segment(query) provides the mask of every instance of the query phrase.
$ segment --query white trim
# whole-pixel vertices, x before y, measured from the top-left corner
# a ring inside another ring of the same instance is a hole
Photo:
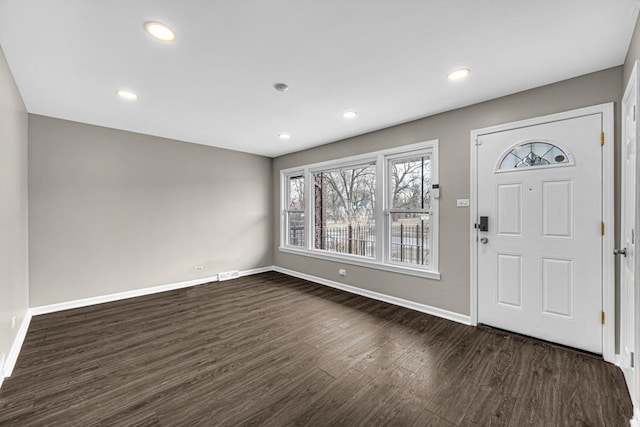
[[[318,250],[307,250],[294,247],[279,247],[279,251],[282,252],[314,258],[351,265],[355,265],[379,270],[431,279],[436,280],[440,280],[440,273],[396,264],[381,263],[372,258],[368,258],[355,255],[343,254],[335,255],[331,252]]]
[[[239,273],[239,277],[243,277],[258,274],[264,273],[268,272],[273,271],[273,266],[269,265],[271,266],[266,266],[248,270],[240,271]]]
[[[627,133],[630,128],[627,118],[626,112],[631,96],[637,107],[640,97],[640,88],[638,84],[638,70],[640,62],[636,60],[624,92],[621,103],[621,126],[622,132],[621,139],[622,143],[621,154],[621,195],[625,195],[625,181],[626,163],[624,157],[625,150],[624,145],[627,138]],[[627,374],[625,380],[632,402],[634,410],[634,415],[629,425],[640,427],[640,410],[637,397],[640,386],[640,369],[633,367],[631,375],[631,383],[627,382]],[[634,352],[637,353],[638,345],[638,325],[640,313],[638,309],[638,283],[640,279],[638,275],[640,271],[638,266],[640,259],[636,259],[634,287],[634,301],[631,301],[634,320],[631,333],[634,338]],[[625,232],[623,228],[626,212],[621,208],[620,217],[621,222],[620,241],[621,246],[625,246]],[[635,116],[635,134],[636,156],[637,157],[638,140],[640,133],[640,122]],[[634,221],[634,231],[640,229],[639,217],[640,219],[640,209],[636,208],[636,218],[630,220]],[[636,241],[632,252],[637,257],[640,244]],[[636,160],[636,175],[640,177],[640,161]],[[623,331],[620,329],[620,344],[621,350],[624,345]],[[640,199],[640,186],[636,187],[636,201]],[[628,305],[629,301],[621,301],[620,313],[622,313],[623,303]],[[622,257],[619,257],[621,273],[623,266]],[[621,354],[615,356],[620,360]],[[638,113],[634,110],[634,115]]]
[[[640,409],[638,409],[634,402],[634,406],[633,417],[630,421],[630,427],[640,427]]]
[[[478,216],[477,201],[477,195],[478,191],[477,182],[477,148],[476,144],[478,139],[478,135],[472,129],[471,133],[470,156],[470,211],[469,216],[470,226],[470,324],[476,327],[478,323],[477,302],[478,299],[477,292],[478,276],[477,253],[478,232],[476,228],[476,220]]]
[[[438,139],[433,139],[433,140],[395,147],[343,158],[338,158],[306,165],[302,166],[298,166],[280,170],[280,173],[287,175],[293,172],[300,171],[307,169],[314,170],[329,166],[338,166],[355,165],[368,160],[372,161],[376,160],[376,156],[380,154],[384,156],[395,154],[399,154],[422,149],[430,148],[432,144],[437,143]]]
[[[605,135],[605,144],[602,148],[602,159],[603,165],[602,178],[603,206],[602,217],[605,224],[605,235],[603,239],[602,255],[603,259],[603,309],[609,321],[605,321],[603,329],[603,357],[606,362],[613,362],[615,355],[615,318],[616,314],[615,291],[615,258],[612,254],[615,247],[615,222],[614,197],[615,193],[614,182],[615,177],[614,160],[614,103],[601,104],[602,120],[602,128]]]
[[[26,311],[10,350],[5,361],[5,365],[3,369],[3,373],[2,377],[9,377],[11,376],[27,334],[32,315],[31,310],[29,309]],[[2,381],[0,377],[0,388]]]
[[[494,133],[546,123],[597,114],[602,114],[602,129],[605,134],[605,144],[602,150],[603,195],[602,218],[606,226],[605,235],[602,242],[603,272],[603,307],[608,319],[603,327],[603,357],[605,361],[613,362],[615,355],[615,272],[614,260],[611,255],[614,247],[614,232],[615,226],[614,203],[614,108],[614,103],[607,103],[554,114],[472,130],[470,134],[470,149],[471,153],[470,170],[470,244],[471,248],[470,267],[470,323],[477,326],[478,320],[477,306],[478,302],[477,251],[477,232],[474,228],[478,212],[477,211],[477,154],[476,141],[481,136]]]
[[[39,306],[31,308],[32,315],[39,315],[62,311],[126,299],[142,296],[204,284],[212,282],[218,282],[217,275],[205,278],[145,288],[98,296],[69,301],[47,305]]]
[[[30,309],[32,315],[40,315],[77,308],[121,300],[141,296],[149,295],[157,293],[205,284],[218,281],[217,275],[209,277],[169,284],[111,294],[81,299],[48,305],[34,307]],[[240,277],[271,271],[273,267],[269,266],[239,272]]]
[[[304,212],[308,212],[307,206],[308,204],[308,199],[307,195],[309,194],[307,171],[303,169],[289,169],[287,173],[281,172],[280,177],[280,239],[281,245],[288,245],[288,237],[287,233],[288,227],[288,223],[287,219],[289,210],[289,199],[290,195],[288,186],[289,182],[289,178],[297,176],[302,176],[304,181],[304,185],[305,203]],[[307,243],[307,238],[308,234],[307,225],[307,219],[305,216],[304,226],[305,246]]]
[[[471,324],[469,316],[415,302],[392,296],[344,284],[323,278],[302,273],[277,266],[273,266],[273,270],[280,273],[334,288],[373,299],[432,315],[467,325]]]

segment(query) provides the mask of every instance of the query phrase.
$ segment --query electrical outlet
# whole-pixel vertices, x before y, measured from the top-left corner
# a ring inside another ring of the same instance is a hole
[[[343,277],[344,277],[348,274],[347,273],[346,269],[339,269],[338,272],[339,275]]]
[[[11,322],[11,328],[14,329],[16,324],[16,316],[13,316]]]
[[[469,199],[457,199],[457,207],[468,207],[470,206],[470,202]]]
[[[197,266],[195,266],[195,271],[203,271],[203,266],[199,265]]]

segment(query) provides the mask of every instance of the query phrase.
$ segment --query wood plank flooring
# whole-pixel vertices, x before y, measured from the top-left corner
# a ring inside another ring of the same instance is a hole
[[[489,426],[627,426],[633,411],[620,369],[598,358],[499,331],[470,327],[276,273],[266,273],[245,278],[34,317],[13,375],[0,390],[0,425],[33,426],[181,426],[185,425],[348,426]]]

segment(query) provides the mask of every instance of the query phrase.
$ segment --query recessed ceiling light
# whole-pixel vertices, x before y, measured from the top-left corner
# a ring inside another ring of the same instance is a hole
[[[343,118],[350,119],[354,118],[357,116],[357,112],[355,111],[345,111],[343,114]]]
[[[118,96],[130,100],[137,100],[138,96],[134,93],[126,90],[117,90],[116,92]]]
[[[280,139],[285,140],[289,140],[290,138],[290,134],[286,133],[281,133],[278,135]]]
[[[176,33],[170,27],[165,24],[158,22],[153,21],[149,21],[144,24],[145,31],[153,37],[161,41],[165,41],[167,42],[176,40]]]
[[[466,68],[462,68],[464,69],[458,69],[453,71],[448,74],[448,79],[451,80],[458,80],[467,77],[470,73],[470,69]]]

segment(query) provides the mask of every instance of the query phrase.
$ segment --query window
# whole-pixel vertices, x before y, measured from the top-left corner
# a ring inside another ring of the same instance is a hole
[[[305,210],[305,193],[304,176],[295,174],[286,177],[287,183],[287,195],[285,213],[287,234],[286,243],[287,245],[304,247],[305,243],[305,228],[304,224]]]
[[[437,140],[403,147],[281,171],[282,187],[281,203],[283,220],[280,251],[433,278],[439,278],[437,258],[438,214],[438,201],[432,189],[437,182]]]
[[[390,183],[390,193],[387,199],[389,203],[387,210],[389,229],[389,260],[395,262],[418,265],[428,267],[430,262],[431,198],[431,164],[430,153],[424,152],[417,156],[405,157],[388,160]]]
[[[572,164],[570,157],[567,152],[551,142],[545,141],[531,141],[529,142],[519,143],[511,147],[501,158],[498,168],[499,171],[503,171],[524,168],[534,167],[568,165]]]
[[[314,248],[331,252],[351,254],[368,257],[375,257],[375,198],[376,168],[375,164],[344,167],[333,170],[321,170],[313,173],[314,189]]]

